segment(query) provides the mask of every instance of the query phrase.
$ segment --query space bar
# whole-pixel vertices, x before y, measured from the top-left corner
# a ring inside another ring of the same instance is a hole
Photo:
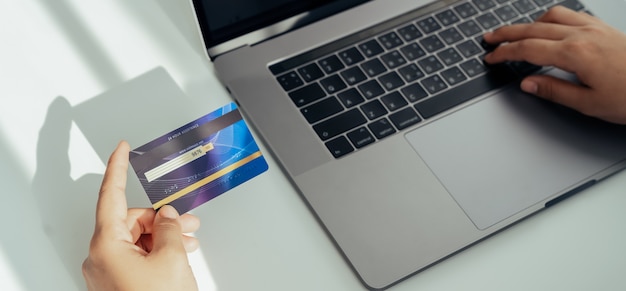
[[[489,91],[503,86],[516,79],[517,77],[513,72],[498,70],[496,71],[491,71],[480,77],[425,100],[415,105],[416,110],[421,114],[424,119],[429,118],[458,105],[468,101]]]

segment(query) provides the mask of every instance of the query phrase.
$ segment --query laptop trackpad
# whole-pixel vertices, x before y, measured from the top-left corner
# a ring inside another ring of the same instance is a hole
[[[484,229],[510,216],[574,185],[582,182],[601,171],[614,164],[625,156],[626,141],[623,128],[582,116],[564,108],[514,90],[510,90],[500,96],[493,96],[439,120],[408,133],[406,137],[418,153],[477,227]]]

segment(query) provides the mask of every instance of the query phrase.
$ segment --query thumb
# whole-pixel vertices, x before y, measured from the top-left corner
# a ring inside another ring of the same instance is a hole
[[[179,219],[180,217],[176,209],[169,205],[165,205],[159,209],[154,220],[152,237],[153,241],[153,248],[151,253],[159,254],[160,253],[165,253],[176,256],[181,255],[186,257],[186,252],[184,248],[182,230]]]
[[[551,76],[545,75],[535,75],[527,77],[523,80],[520,86],[523,91],[565,106],[572,108],[586,114],[591,110],[593,105],[588,97],[590,94],[591,89],[573,83],[568,81]]]

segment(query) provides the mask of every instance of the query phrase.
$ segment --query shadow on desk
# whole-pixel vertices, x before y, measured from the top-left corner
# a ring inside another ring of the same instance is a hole
[[[44,231],[76,285],[80,289],[84,289],[84,281],[80,270],[82,262],[86,256],[95,219],[94,211],[97,199],[99,185],[102,179],[102,175],[96,174],[87,174],[74,181],[70,175],[70,162],[68,154],[72,119],[71,106],[64,98],[58,97],[49,107],[45,122],[40,131],[37,147],[37,168],[32,184],[33,196],[39,209],[42,224]]]
[[[0,248],[6,264],[12,268],[13,278],[4,278],[0,281],[8,280],[16,283],[25,290],[49,290],[51,286],[55,286],[57,290],[70,290],[75,284],[66,278],[62,265],[58,263],[58,257],[53,253],[46,237],[41,228],[41,220],[37,208],[36,198],[31,195],[31,185],[25,170],[15,154],[3,137],[4,135],[0,131],[0,176],[4,182],[2,188],[5,199],[0,216],[3,225],[0,234]]]
[[[50,104],[44,123],[39,132],[36,156],[37,167],[32,183],[32,196],[39,212],[40,222],[36,227],[42,228],[45,235],[74,283],[80,290],[85,289],[81,269],[82,262],[86,258],[95,220],[95,208],[102,175],[87,173],[76,179],[71,178],[70,145],[72,122],[76,123],[103,162],[107,161],[109,155],[121,138],[127,140],[132,147],[136,147],[194,118],[194,112],[205,112],[202,107],[188,108],[189,101],[164,69],[157,68],[74,107],[63,97],[58,97]],[[127,189],[127,198],[129,207],[151,207],[137,179],[129,178]],[[20,275],[30,274],[27,269],[17,268]],[[86,149],[72,153],[74,156],[84,154]],[[59,270],[50,271],[58,276]],[[27,288],[35,291],[42,288]],[[18,262],[20,258],[15,258],[12,262]],[[131,168],[128,175],[134,175]]]
[[[37,142],[37,169],[32,185],[33,202],[25,205],[36,205],[40,219],[32,223],[37,230],[43,228],[45,233],[40,236],[56,255],[61,270],[47,270],[50,276],[67,273],[79,290],[85,289],[80,266],[87,254],[95,219],[95,208],[102,175],[86,173],[74,180],[70,175],[71,159],[95,150],[102,162],[106,161],[120,139],[125,139],[134,148],[201,116],[224,104],[226,99],[193,98],[186,96],[163,68],[157,68],[73,107],[62,97],[55,99],[49,108]],[[346,276],[352,276],[330,243],[325,240],[320,244],[317,240],[323,233],[297,196],[290,192],[277,190],[291,187],[273,162],[269,171],[198,210],[203,225],[197,234],[210,274],[199,274],[198,281],[206,282],[212,277],[218,290],[248,290],[252,289],[297,290],[321,290],[328,283],[317,274],[326,274],[324,278],[333,278],[332,282],[344,282]],[[150,207],[150,203],[130,167],[126,198],[130,207]],[[60,289],[55,281],[44,288],[31,288],[29,279],[38,276],[19,260],[22,254],[18,253],[10,259],[30,290]],[[86,148],[70,148],[70,140],[74,139],[73,122],[91,145]],[[315,274],[303,282],[302,277],[294,277],[289,274]],[[312,249],[329,255],[313,257],[308,254]],[[254,188],[275,189],[264,193]],[[242,269],[246,279],[241,279]]]

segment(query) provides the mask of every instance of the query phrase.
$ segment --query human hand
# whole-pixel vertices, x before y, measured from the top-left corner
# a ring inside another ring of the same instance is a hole
[[[575,109],[584,114],[615,123],[626,124],[626,35],[597,18],[585,13],[580,13],[558,6],[549,10],[534,23],[506,26],[484,35],[485,42],[492,44],[502,44],[484,58],[487,63],[498,63],[506,61],[525,61],[542,66],[554,66],[574,74],[582,84],[577,84],[546,75],[535,75],[527,77],[521,83],[522,90]]]
[[[95,230],[90,244],[89,255],[83,263],[83,274],[89,290],[197,290],[197,285],[187,258],[186,251],[194,251],[198,246],[197,239],[182,234],[198,230],[199,220],[194,216],[186,214],[180,217],[174,208],[168,205],[163,207],[157,212],[152,209],[127,209],[125,190],[129,156],[129,144],[121,141],[109,160],[102,184],[97,205]]]

